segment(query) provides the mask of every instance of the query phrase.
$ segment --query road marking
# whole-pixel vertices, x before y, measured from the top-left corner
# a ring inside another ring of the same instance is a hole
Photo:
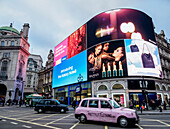
[[[159,120],[156,120],[159,122],[166,125],[166,126],[170,126],[170,125],[166,123]]]
[[[51,115],[50,115],[38,118],[30,120],[30,122],[33,121],[38,120],[49,117],[54,116],[59,114],[53,114]]]
[[[105,125],[105,129],[108,129],[108,127],[109,126]]]
[[[144,126],[146,126],[155,127],[153,126],[158,127],[168,127],[165,125],[141,125]]]
[[[61,120],[70,116],[74,114],[73,113],[71,114],[66,116],[56,120],[45,124],[46,125],[48,125],[60,120]]]
[[[9,122],[12,124],[18,125],[17,124],[19,123],[13,122]]]
[[[7,121],[3,119],[2,121],[6,122],[4,121]]]
[[[33,128],[30,126],[22,125],[23,127],[28,128]]]
[[[79,123],[78,121],[77,123],[73,125],[70,129],[72,129],[78,125]]]
[[[10,119],[8,120],[13,120],[24,123],[35,125],[49,128],[54,129],[61,129],[61,128],[50,126],[45,125],[33,122],[27,121],[19,120],[15,118],[9,118],[4,116],[0,116],[1,118]]]
[[[143,129],[140,125],[136,124],[135,125],[137,126],[141,129]],[[142,126],[143,126],[143,125],[142,124]]]

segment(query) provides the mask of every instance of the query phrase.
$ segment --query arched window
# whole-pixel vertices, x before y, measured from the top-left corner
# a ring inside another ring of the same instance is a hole
[[[108,88],[104,85],[100,85],[102,86],[99,86],[98,90],[107,90]]]
[[[166,90],[165,86],[162,86],[162,90],[165,91],[166,91]]]
[[[156,90],[160,90],[160,88],[157,84],[155,87],[156,87]]]
[[[114,89],[124,89],[124,87],[120,84],[116,84],[111,88]]]
[[[170,91],[170,85],[168,88],[168,91]]]

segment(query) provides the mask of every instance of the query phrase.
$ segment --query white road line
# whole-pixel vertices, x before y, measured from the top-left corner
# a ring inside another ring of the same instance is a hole
[[[147,126],[152,127],[168,127],[165,125],[141,125],[144,126],[149,127]]]
[[[136,124],[135,125],[137,126],[141,129],[143,129],[140,125]],[[142,126],[143,126],[143,125],[142,124]]]
[[[57,121],[59,121],[72,115],[73,115],[73,113],[71,114],[66,116],[56,120],[45,124],[46,125],[52,124],[53,123]]]
[[[78,121],[77,123],[73,125],[70,129],[72,129],[78,125],[79,123]]]
[[[16,121],[25,123],[35,125],[49,128],[54,129],[61,129],[61,128],[50,126],[45,125],[38,123],[28,121],[20,120],[19,120],[15,118],[9,118],[4,116],[0,116],[2,118],[8,119],[11,120],[15,120]]]
[[[37,120],[38,120],[49,117],[56,115],[59,115],[57,114],[52,114],[54,115],[50,115],[42,117],[36,118],[29,121],[31,122]]]
[[[12,124],[18,125],[17,124],[19,123],[13,122],[9,122]]]
[[[2,121],[4,122],[7,121],[3,119]]]
[[[28,128],[33,128],[30,126],[22,125],[23,127]]]
[[[167,126],[170,126],[170,125],[166,123],[159,120],[156,120],[159,122]]]

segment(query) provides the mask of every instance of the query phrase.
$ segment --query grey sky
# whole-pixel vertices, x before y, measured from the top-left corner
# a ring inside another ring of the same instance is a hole
[[[54,51],[55,46],[66,38],[77,29],[93,17],[98,14],[107,10],[118,8],[128,8],[137,9],[144,12],[149,15],[152,19],[155,26],[155,30],[158,34],[163,29],[167,38],[170,39],[170,0],[0,0],[0,26],[9,26],[10,23],[13,23],[13,27],[20,31],[24,23],[29,23],[30,25],[29,37],[30,49],[30,53],[34,54],[38,54],[42,56],[45,65],[50,48]]]

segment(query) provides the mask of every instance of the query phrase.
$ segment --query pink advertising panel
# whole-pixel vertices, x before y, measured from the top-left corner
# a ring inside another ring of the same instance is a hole
[[[53,67],[59,64],[63,61],[62,58],[66,56],[67,56],[67,39],[65,39],[65,40],[55,47],[54,54],[54,62]]]

